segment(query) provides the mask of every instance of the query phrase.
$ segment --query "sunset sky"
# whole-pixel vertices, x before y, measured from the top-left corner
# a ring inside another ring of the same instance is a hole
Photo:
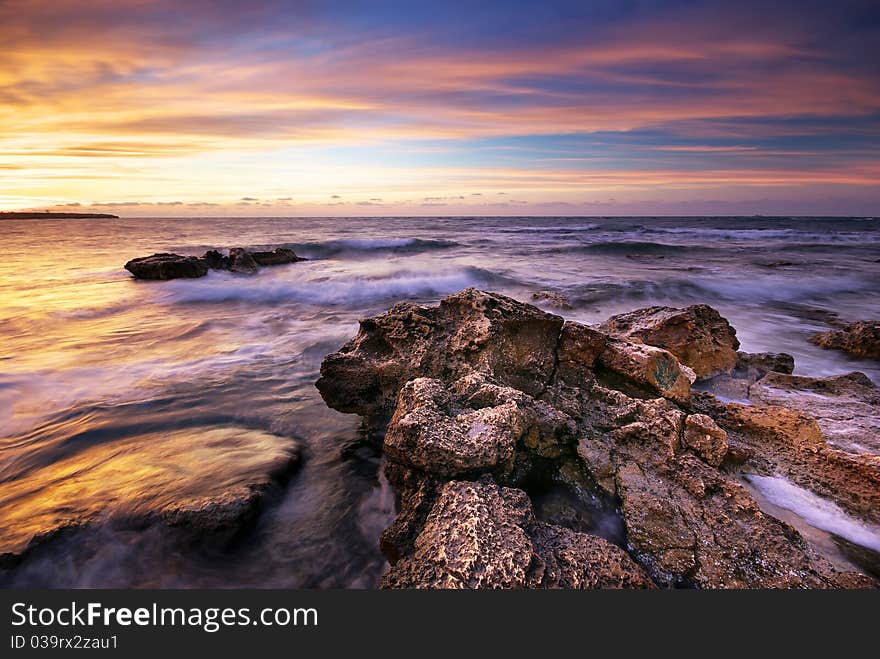
[[[0,0],[0,209],[99,210],[127,215],[369,215],[880,214],[880,8],[876,1],[706,2],[687,1],[477,2],[232,2],[161,0]]]

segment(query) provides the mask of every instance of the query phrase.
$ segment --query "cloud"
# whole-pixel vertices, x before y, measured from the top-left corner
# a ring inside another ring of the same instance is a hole
[[[880,57],[880,25],[867,2],[841,0],[832,11],[815,1],[654,3],[550,3],[528,9],[490,1],[465,20],[447,4],[398,12],[391,4],[330,6],[318,3],[140,0],[83,3],[70,0],[9,0],[0,4],[0,35],[5,63],[0,71],[0,203],[8,205],[74,198],[110,205],[120,192],[145,200],[171,198],[188,205],[205,200],[233,208],[239,203],[283,204],[291,180],[297,180],[297,207],[319,209],[344,184],[347,196],[416,210],[424,203],[446,202],[465,209],[467,200],[528,193],[530,203],[575,203],[574,195],[586,191],[632,199],[664,185],[696,195],[709,190],[746,199],[754,187],[785,189],[790,199],[819,198],[818,186],[834,186],[839,198],[863,204],[880,158],[880,81],[874,64]],[[241,186],[254,196],[227,200],[221,192]]]

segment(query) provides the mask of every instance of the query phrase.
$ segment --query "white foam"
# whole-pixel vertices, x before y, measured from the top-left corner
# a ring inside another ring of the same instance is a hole
[[[839,536],[857,545],[880,551],[880,528],[868,524],[853,518],[834,503],[823,498],[780,477],[768,476],[748,475],[747,478],[768,501],[777,506],[793,512],[814,527]]]
[[[465,268],[448,271],[430,272],[399,271],[375,276],[320,272],[287,278],[255,276],[250,277],[213,273],[205,278],[193,281],[177,280],[167,283],[157,293],[164,302],[187,303],[237,301],[274,304],[289,302],[300,302],[319,305],[362,304],[394,299],[438,296],[485,283],[486,279],[478,269]]]

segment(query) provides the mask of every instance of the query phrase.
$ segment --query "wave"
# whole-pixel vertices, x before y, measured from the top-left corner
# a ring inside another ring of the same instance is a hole
[[[580,304],[592,304],[600,302],[616,301],[635,302],[640,301],[701,302],[724,301],[751,304],[766,302],[774,303],[805,302],[824,299],[845,294],[859,294],[876,291],[876,285],[871,280],[852,277],[832,277],[794,278],[781,276],[741,278],[712,278],[701,276],[686,279],[676,278],[657,280],[637,280],[620,282],[587,284],[572,291],[572,300]]]
[[[449,249],[460,245],[457,241],[444,239],[395,238],[365,239],[338,239],[321,242],[287,243],[284,246],[294,250],[300,255],[312,259],[324,259],[338,257],[344,255],[366,255],[376,253],[411,254],[429,251]]]
[[[319,275],[293,280],[287,279],[252,277],[245,278],[214,272],[206,278],[195,281],[176,280],[165,285],[161,294],[166,302],[181,304],[229,302],[247,302],[259,304],[278,304],[293,302],[320,305],[364,305],[389,300],[437,297],[465,289],[504,282],[504,278],[480,268],[468,267],[449,271],[426,272],[398,271],[383,276]]]

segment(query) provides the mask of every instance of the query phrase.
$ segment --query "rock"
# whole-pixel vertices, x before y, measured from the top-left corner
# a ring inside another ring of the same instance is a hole
[[[425,378],[417,378],[407,383],[401,390],[395,413],[388,425],[384,443],[385,454],[391,459],[408,466],[447,477],[452,477],[487,471],[512,469],[514,450],[524,430],[525,420],[512,400],[497,406],[465,410],[456,406],[442,381]]]
[[[564,323],[562,318],[501,295],[467,289],[443,299],[438,307],[430,308],[408,303],[398,304],[382,315],[361,321],[358,335],[339,350],[324,359],[316,386],[329,406],[340,411],[358,413],[365,417],[390,416],[400,390],[408,380],[418,377],[441,377],[448,382],[474,372],[490,373],[499,385],[510,386],[530,395],[539,395],[554,372],[557,356],[556,346]]]
[[[273,251],[256,251],[249,253],[256,263],[261,266],[269,266],[292,263],[305,260],[306,259],[297,255],[293,250],[286,248],[277,248]]]
[[[783,476],[794,483],[834,502],[852,514],[870,523],[880,523],[880,457],[872,455],[855,455],[828,445],[816,419],[805,413],[776,405],[758,406],[731,403],[724,406],[722,411],[715,414],[715,419],[728,433],[729,452],[747,453],[749,457],[744,467],[758,472]]]
[[[840,350],[860,358],[880,360],[880,321],[860,321],[845,325],[840,328],[818,333],[810,337],[809,341],[823,348]]]
[[[826,378],[812,378],[774,373],[768,374],[749,389],[750,397],[755,403],[782,406],[805,413],[815,418],[826,440],[832,445],[850,452],[880,455],[880,391],[867,376],[857,371],[849,374]]]
[[[536,522],[528,496],[521,490],[500,487],[490,482],[450,481],[443,486],[414,545],[412,554],[396,562],[382,581],[383,588],[649,588],[655,587],[649,576],[621,549],[596,536],[574,532],[565,528]]]
[[[188,257],[165,253],[131,260],[124,266],[138,279],[160,279],[164,280],[185,277],[200,277],[205,275],[209,269],[230,271],[245,274],[252,274],[258,271],[258,265],[275,265],[298,262],[306,259],[299,257],[289,248],[277,248],[273,251],[260,251],[251,253],[243,248],[233,248],[226,257],[217,249],[207,250],[202,258]]]
[[[124,267],[137,279],[156,280],[168,280],[178,278],[198,278],[207,274],[208,266],[203,260],[190,256],[184,256],[168,253],[158,253],[151,256],[133,259],[127,262]]]
[[[604,350],[597,359],[601,365],[617,374],[625,377],[637,384],[671,399],[681,401],[687,400],[690,392],[691,379],[676,358],[666,350],[652,346],[613,339],[609,339]]]
[[[257,264],[250,253],[242,248],[231,248],[229,254],[229,268],[231,272],[243,274],[253,274],[257,272],[258,268]]]
[[[651,307],[611,317],[599,326],[599,330],[617,337],[638,341],[667,350],[695,372],[700,379],[731,371],[736,363],[739,344],[735,331],[717,311],[706,305],[694,305],[683,309],[664,307]]]
[[[561,310],[572,310],[573,306],[567,297],[557,292],[547,290],[532,292],[531,300],[541,303],[549,307]]]
[[[499,295],[469,289],[443,299],[437,308],[401,303],[378,317],[362,320],[358,336],[323,361],[318,388],[331,408],[363,415],[368,432],[385,440],[385,475],[398,496],[398,516],[381,537],[381,546],[392,565],[384,584],[391,587],[567,587],[650,584],[705,588],[786,588],[865,587],[877,584],[867,576],[838,570],[790,526],[765,513],[738,481],[737,470],[799,474],[803,486],[868,520],[880,510],[878,475],[872,465],[827,447],[816,421],[791,410],[725,405],[706,392],[689,394],[688,370],[667,350],[610,336]],[[573,495],[533,509],[530,498],[540,501],[549,488],[563,485]]]
[[[735,373],[739,372],[741,377],[756,380],[771,372],[787,374],[793,373],[795,364],[793,355],[785,353],[750,353],[739,351],[737,355],[737,360],[735,366]]]
[[[224,256],[217,250],[207,250],[202,258],[210,269],[221,270],[229,270],[230,266],[230,261],[228,256]]]
[[[693,450],[708,463],[716,467],[720,465],[724,459],[728,449],[726,432],[717,425],[709,416],[702,414],[691,414],[686,417],[682,439],[684,446]]]

